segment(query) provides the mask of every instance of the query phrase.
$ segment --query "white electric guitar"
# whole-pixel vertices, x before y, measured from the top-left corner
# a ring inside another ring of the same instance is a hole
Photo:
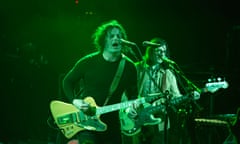
[[[139,104],[148,103],[158,99],[164,95],[157,95],[155,96],[154,96],[143,98],[144,97],[133,100],[130,100],[125,102],[109,105],[108,105],[101,107],[97,106],[96,102],[95,102],[94,98],[89,96],[84,99],[85,102],[89,103],[93,110],[94,111],[92,115],[89,115],[80,110],[73,105],[69,103],[61,102],[63,101],[55,100],[51,101],[50,105],[50,109],[53,116],[55,122],[61,131],[65,136],[66,138],[70,138],[74,136],[77,133],[84,130],[99,131],[104,131],[107,129],[107,125],[103,122],[101,121],[100,117],[103,113],[104,114],[122,109],[125,109],[129,107],[133,104]]]

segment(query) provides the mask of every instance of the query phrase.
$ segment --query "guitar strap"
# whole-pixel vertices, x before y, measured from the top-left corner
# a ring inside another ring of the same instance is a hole
[[[107,104],[113,93],[116,89],[118,85],[119,81],[120,80],[124,69],[125,63],[125,58],[123,57],[125,57],[123,54],[121,61],[119,63],[117,71],[110,87],[108,96],[107,97],[103,105],[104,106]]]
[[[153,77],[150,73],[150,72],[146,66],[145,64],[142,69],[144,69],[144,71],[141,77],[140,83],[141,81],[139,88],[140,86],[139,91],[140,92],[144,91],[143,90],[144,82],[142,82],[146,79],[147,75],[149,77],[151,82],[156,86],[158,86],[156,87],[160,90],[158,91],[165,92],[161,90],[165,88],[162,86],[160,87],[158,83],[156,82],[156,78]],[[164,79],[163,77],[162,83],[162,84],[165,83],[164,86],[167,84],[164,82],[163,81],[166,81],[166,75]]]
[[[162,82],[161,89],[163,93],[166,91],[167,81],[167,77],[166,70],[165,70],[162,77]]]

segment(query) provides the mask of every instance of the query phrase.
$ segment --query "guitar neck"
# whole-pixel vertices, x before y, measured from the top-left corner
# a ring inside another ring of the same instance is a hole
[[[130,107],[133,103],[137,103],[140,104],[145,103],[145,98],[138,98],[140,99],[132,100],[116,104],[104,106],[102,107],[98,107],[96,111],[96,115],[100,115],[102,114],[111,112],[126,108]]]
[[[171,100],[170,101],[171,104],[180,104],[182,102],[186,102],[184,101],[189,100],[189,97],[187,96],[181,96],[183,97],[178,97]]]
[[[218,89],[222,88],[226,88],[228,87],[228,83],[225,81],[221,82],[217,82],[207,83],[205,87],[200,89],[200,94],[203,93],[209,92],[213,93],[217,91]],[[171,100],[170,103],[175,104],[177,104],[189,99],[190,98],[194,99],[198,99],[201,98],[197,96],[196,98],[193,93],[193,96],[190,95],[192,94],[188,94],[188,95],[176,98]]]

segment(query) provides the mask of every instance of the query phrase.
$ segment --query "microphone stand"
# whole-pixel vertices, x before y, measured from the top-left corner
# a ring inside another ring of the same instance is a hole
[[[175,62],[173,66],[173,64],[169,64],[169,66],[177,75],[182,77],[187,83],[188,86],[191,87],[199,93],[201,93],[202,90],[199,88],[192,82],[187,78],[181,70],[179,66],[178,66]],[[202,109],[202,107],[198,105],[195,101],[192,101],[199,111],[200,110]],[[185,89],[184,89],[186,93],[187,92],[189,92]],[[183,84],[181,84],[183,88],[185,87],[183,85]],[[174,66],[175,64],[176,68]]]
[[[199,93],[201,93],[201,89],[200,89],[192,82],[187,78],[181,70],[179,66],[175,63],[171,63],[170,65],[169,63],[169,68],[179,76],[185,80],[189,88],[190,87],[193,89],[191,90],[195,90]],[[196,139],[194,130],[189,133],[190,135],[191,136],[187,136],[191,138],[192,142],[196,142]],[[196,107],[198,111],[202,110],[202,108],[198,103],[197,104],[195,100],[191,100],[191,101]],[[188,90],[185,89],[183,85],[181,81],[178,82],[181,82],[181,84],[185,91],[186,92],[188,93]],[[188,121],[188,125],[189,123],[191,126],[195,126],[194,125],[192,122]],[[191,106],[190,108],[192,108]]]
[[[136,47],[141,58],[143,57],[141,56],[143,56],[141,51],[137,44],[135,44],[135,48]],[[139,60],[136,56],[135,54],[136,59]]]
[[[128,52],[133,55],[133,57],[138,61],[139,61],[143,60],[138,58],[136,54],[132,49],[131,47],[133,46],[136,47],[137,51],[138,49],[138,53],[140,56],[142,59],[142,56],[143,56],[141,51],[137,44],[132,42],[131,43],[129,42],[125,42],[123,43],[126,47],[127,48],[127,52]]]
[[[164,135],[163,133],[164,139],[164,144],[168,144],[168,130],[169,118],[168,114],[170,105],[169,100],[170,102],[170,97],[166,97],[166,99],[167,99],[165,104],[166,108],[166,111],[164,115]],[[165,92],[168,93],[168,92],[169,91]]]
[[[195,89],[196,91],[200,93],[201,91],[201,89],[200,89],[192,82],[187,78],[181,70],[179,66],[175,63],[173,64],[169,64],[169,68],[174,71],[174,72],[180,76],[186,81],[188,85]],[[176,69],[175,67],[176,65]]]
[[[140,49],[136,43],[135,46],[138,51],[138,53],[140,56],[142,58],[142,53]],[[133,51],[131,48],[131,52],[136,60],[139,61],[143,59],[140,59],[139,59]]]

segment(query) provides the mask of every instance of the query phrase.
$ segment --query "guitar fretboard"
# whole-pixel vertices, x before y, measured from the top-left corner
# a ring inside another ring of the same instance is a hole
[[[163,96],[163,94],[159,93],[159,94],[152,96],[146,97],[142,97],[135,100],[131,100],[124,102],[116,104],[109,105],[97,108],[96,113],[96,115],[100,115],[105,113],[112,112],[117,110],[124,109],[129,107],[133,104],[135,103],[136,104],[142,104],[148,102],[152,102],[154,100],[158,99],[158,98]]]
[[[188,96],[181,96],[183,97],[178,97],[170,100],[170,104],[180,104],[181,102],[185,102],[186,100],[190,100],[190,97]]]
[[[140,98],[136,100],[132,100],[125,102],[124,102],[117,104],[110,105],[102,107],[97,108],[96,115],[100,115],[106,113],[115,111],[121,109],[127,108],[131,106],[132,104],[137,103],[135,104],[140,104],[145,103],[146,99],[145,101],[145,98]]]

